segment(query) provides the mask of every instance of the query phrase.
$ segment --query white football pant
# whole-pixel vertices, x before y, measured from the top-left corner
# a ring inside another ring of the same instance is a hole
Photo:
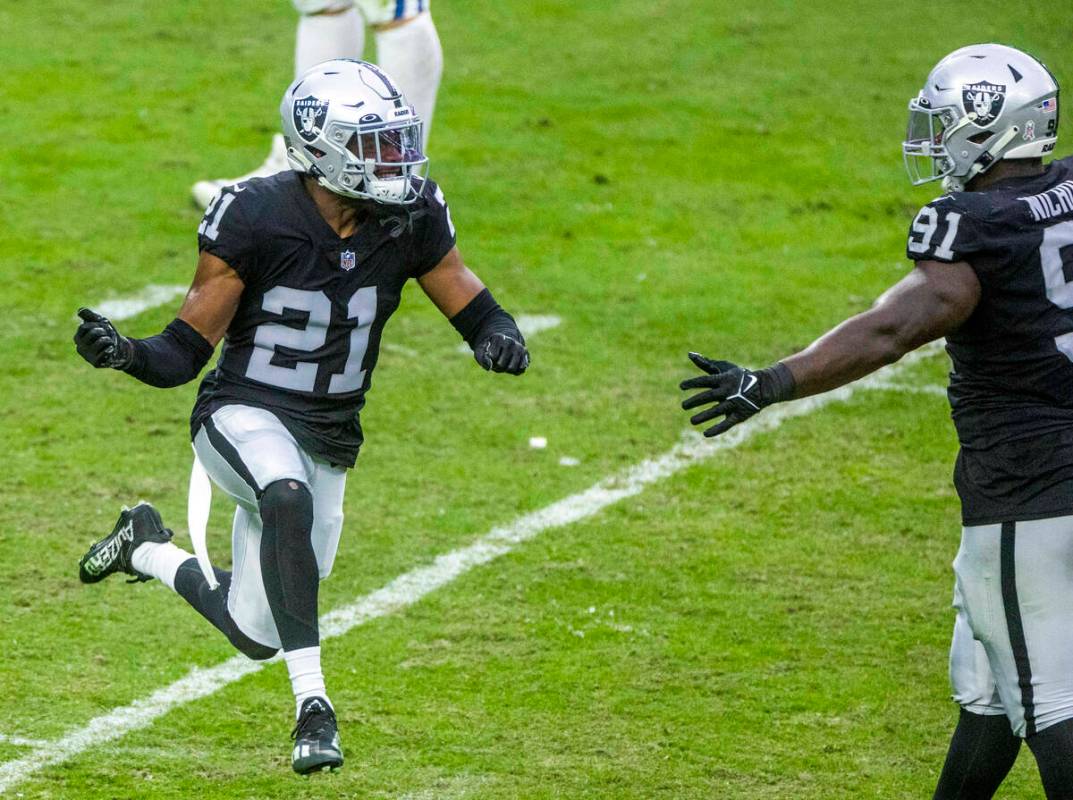
[[[267,410],[243,405],[227,405],[215,412],[194,438],[194,447],[201,462],[213,482],[236,502],[232,534],[232,581],[228,599],[228,611],[239,629],[250,638],[269,647],[280,648],[281,644],[262,580],[260,561],[261,523],[258,498],[263,489],[275,481],[289,479],[304,483],[309,489],[313,499],[312,543],[321,581],[329,576],[335,559],[343,521],[342,506],[347,469],[315,459],[303,450],[276,416]]]
[[[957,611],[950,661],[954,700],[970,711],[981,714],[1006,713],[1014,733],[1024,738],[1073,717],[1073,515],[1058,518],[964,527],[961,545],[953,565],[956,579],[954,605]]]

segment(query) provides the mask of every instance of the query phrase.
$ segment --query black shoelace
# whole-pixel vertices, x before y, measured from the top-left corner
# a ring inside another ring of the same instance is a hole
[[[322,708],[311,712],[302,714],[296,723],[291,733],[291,739],[295,741],[298,737],[327,735],[332,729],[336,722],[335,714],[330,707],[324,706]]]

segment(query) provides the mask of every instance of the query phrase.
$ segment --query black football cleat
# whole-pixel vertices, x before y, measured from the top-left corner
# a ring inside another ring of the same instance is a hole
[[[343,764],[343,756],[340,745],[336,716],[330,705],[322,697],[311,697],[304,702],[296,724],[291,734],[294,744],[292,755],[292,767],[297,774],[309,774],[313,772],[339,769]]]
[[[134,577],[133,583],[151,580],[150,576],[138,572],[131,566],[131,557],[135,548],[146,541],[163,543],[172,540],[172,530],[164,528],[160,515],[151,504],[143,502],[130,509],[124,508],[115,526],[110,534],[93,544],[79,562],[79,579],[86,584],[99,582],[114,572],[122,571]]]

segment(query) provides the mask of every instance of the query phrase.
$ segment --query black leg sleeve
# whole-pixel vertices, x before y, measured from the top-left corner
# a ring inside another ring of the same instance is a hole
[[[227,598],[231,583],[231,573],[214,567],[216,578],[220,585],[217,590],[211,590],[195,558],[190,558],[182,564],[176,574],[175,583],[176,591],[196,610],[227,637],[230,642],[242,653],[255,660],[264,660],[276,654],[276,649],[254,641],[241,632],[235,624],[227,609]]]
[[[317,610],[319,582],[319,573],[311,538],[313,519],[313,503],[309,488],[297,481],[286,479],[272,483],[265,489],[259,502],[263,527],[260,554],[262,576],[270,608],[285,652],[319,645],[319,636]]]
[[[1046,796],[1050,800],[1073,800],[1073,718],[1048,727],[1028,738],[1026,740],[1036,759]]]
[[[933,800],[990,800],[1014,764],[1020,747],[1021,739],[1012,733],[1009,721],[1005,715],[980,715],[961,709],[958,723],[950,744],[946,759]]]

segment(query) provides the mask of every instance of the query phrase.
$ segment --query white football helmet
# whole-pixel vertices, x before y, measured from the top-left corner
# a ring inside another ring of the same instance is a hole
[[[1000,159],[1038,158],[1054,150],[1058,129],[1058,83],[1048,69],[1032,56],[1009,46],[990,43],[967,46],[950,53],[935,66],[918,96],[909,102],[909,121],[903,152],[906,168],[914,185],[942,179],[945,191],[958,191]]]
[[[389,204],[404,205],[414,202],[420,196],[427,172],[428,161],[422,151],[422,123],[393,81],[374,64],[350,59],[337,59],[316,65],[297,78],[285,92],[280,108],[288,159],[294,170],[316,177],[320,185],[337,194]]]

